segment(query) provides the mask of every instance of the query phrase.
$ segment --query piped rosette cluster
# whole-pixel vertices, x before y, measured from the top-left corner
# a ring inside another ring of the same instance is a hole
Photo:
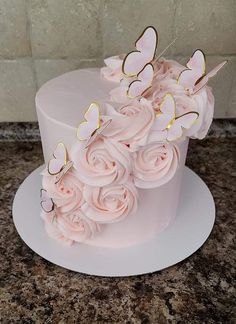
[[[42,205],[42,215],[49,235],[70,244],[74,242],[82,242],[94,236],[98,231],[102,232],[103,225],[121,221],[125,218],[135,214],[138,207],[138,196],[139,188],[147,189],[156,188],[165,184],[173,178],[177,170],[180,158],[179,143],[189,137],[203,139],[207,133],[213,117],[214,99],[211,90],[207,85],[207,81],[218,72],[226,62],[222,63],[209,73],[205,72],[205,57],[201,50],[195,51],[185,67],[174,61],[164,59],[156,55],[158,40],[158,35],[154,27],[147,27],[135,44],[136,50],[126,55],[121,55],[105,59],[106,66],[101,69],[101,76],[114,83],[114,88],[110,93],[109,103],[105,104],[102,110],[98,103],[93,102],[85,113],[84,120],[79,126],[77,132],[77,140],[68,152],[63,144],[59,143],[46,169],[43,173]]]

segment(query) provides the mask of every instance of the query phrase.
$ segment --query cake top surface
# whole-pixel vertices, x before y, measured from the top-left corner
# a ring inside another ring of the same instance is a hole
[[[83,119],[84,111],[85,107],[88,107],[92,100],[98,101],[99,103],[103,103],[109,101],[109,92],[115,87],[114,82],[111,82],[101,77],[100,69],[96,68],[89,69],[85,69],[77,70],[64,74],[45,83],[39,90],[36,96],[36,107],[39,109],[49,117],[59,122],[73,127],[77,127],[79,122]]]

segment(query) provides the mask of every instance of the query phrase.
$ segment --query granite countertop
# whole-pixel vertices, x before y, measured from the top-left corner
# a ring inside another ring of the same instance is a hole
[[[236,194],[235,182],[236,178],[235,161],[233,154],[236,150],[236,139],[231,132],[222,132],[211,136],[202,141],[191,141],[187,162],[188,166],[200,175],[209,187],[214,197],[216,205],[216,222],[208,240],[197,252],[187,259],[176,265],[162,271],[146,275],[124,278],[107,278],[90,276],[77,273],[58,267],[43,259],[28,248],[25,243],[21,240],[14,227],[11,212],[12,202],[16,191],[20,184],[26,176],[43,162],[41,147],[38,136],[37,127],[33,126],[36,131],[36,137],[32,136],[32,126],[19,125],[2,126],[0,134],[0,156],[1,172],[0,185],[0,220],[1,224],[0,241],[1,253],[0,264],[1,290],[0,323],[142,323],[235,323],[236,304],[235,283],[235,266],[236,262],[235,245],[236,220],[235,216]],[[15,129],[21,132],[14,138],[13,134]],[[27,133],[27,137],[22,136],[22,132]]]

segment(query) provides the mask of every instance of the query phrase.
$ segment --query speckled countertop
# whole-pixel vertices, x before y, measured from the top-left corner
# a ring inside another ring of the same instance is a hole
[[[236,161],[233,155],[236,151],[236,139],[231,131],[235,126],[235,121],[231,121],[228,132],[220,131],[202,141],[191,141],[187,163],[193,170],[199,174],[209,187],[215,199],[217,213],[215,226],[207,242],[195,253],[191,257],[176,265],[159,272],[147,275],[125,278],[103,278],[84,275],[63,269],[46,261],[30,250],[20,238],[15,229],[12,221],[11,208],[15,192],[25,177],[43,162],[40,142],[37,141],[38,133],[36,125],[0,125],[0,163],[1,167],[0,188],[0,254],[1,286],[0,323],[155,323],[159,324],[170,323],[236,323],[236,317],[232,314],[236,313],[235,273],[236,257],[235,251],[236,213],[236,191],[235,187],[236,173]],[[13,134],[18,128],[18,132],[13,143]]]

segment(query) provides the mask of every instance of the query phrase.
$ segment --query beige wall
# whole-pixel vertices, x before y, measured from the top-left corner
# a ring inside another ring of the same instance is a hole
[[[82,67],[101,66],[103,57],[130,50],[134,41],[146,25],[154,25],[159,31],[160,41],[158,46],[159,50],[165,47],[176,35],[180,36],[176,44],[169,52],[169,56],[173,57],[185,62],[194,49],[201,48],[207,55],[207,66],[210,68],[224,59],[229,59],[228,66],[211,82],[216,98],[216,104],[215,117],[236,117],[236,0],[0,0],[0,121],[29,121],[36,120],[34,105],[34,98],[37,88],[47,80],[64,72]]]

